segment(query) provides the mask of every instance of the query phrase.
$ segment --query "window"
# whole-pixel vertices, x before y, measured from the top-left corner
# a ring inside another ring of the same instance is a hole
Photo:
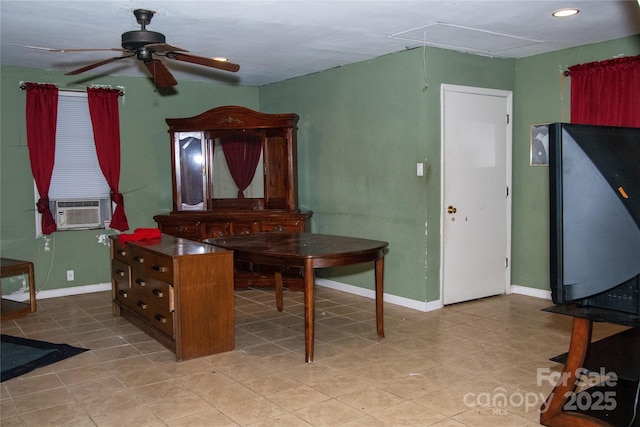
[[[49,192],[50,208],[58,227],[59,231],[73,229],[104,228],[111,217],[110,189],[105,179],[98,163],[86,93],[64,91],[60,91],[58,98],[55,159]],[[36,210],[36,235],[42,235],[40,215]],[[35,199],[38,200],[39,196],[34,184]]]

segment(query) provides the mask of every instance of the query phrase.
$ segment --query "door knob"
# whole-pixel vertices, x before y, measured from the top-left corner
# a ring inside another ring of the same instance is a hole
[[[447,211],[450,214],[456,213],[457,211],[457,209],[456,208],[452,206],[448,206]]]

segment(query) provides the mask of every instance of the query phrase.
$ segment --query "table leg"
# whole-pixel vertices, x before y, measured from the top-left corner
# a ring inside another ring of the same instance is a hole
[[[583,366],[587,351],[591,341],[592,327],[592,321],[587,319],[574,317],[571,341],[566,363],[563,370],[560,382],[556,385],[551,393],[540,409],[540,424],[547,426],[569,427],[604,426],[611,426],[607,423],[597,419],[580,414],[563,412],[563,408],[570,394],[574,391],[580,370]]]
[[[280,270],[276,270],[274,274],[276,301],[277,311],[282,312],[283,310],[283,290],[282,273]]]
[[[381,258],[375,261],[375,278],[376,300],[376,321],[377,331],[379,338],[384,338],[383,304],[383,293],[384,287],[383,283],[384,263],[384,258]]]
[[[314,346],[314,278],[313,259],[306,259],[304,262],[304,297],[305,319],[305,359],[307,363],[313,362]]]
[[[36,298],[35,289],[34,268],[33,263],[29,263],[28,266],[29,293],[30,295],[30,311],[35,313],[36,309]]]

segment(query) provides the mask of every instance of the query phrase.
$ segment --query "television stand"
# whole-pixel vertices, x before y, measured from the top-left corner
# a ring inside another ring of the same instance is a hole
[[[572,336],[568,353],[551,360],[566,361],[560,380],[541,407],[540,424],[547,426],[596,426],[601,427],[640,426],[640,410],[637,394],[640,381],[640,361],[637,356],[640,352],[640,316],[613,310],[591,307],[580,307],[574,304],[552,306],[542,311],[572,316],[573,320]],[[576,393],[580,373],[591,372],[600,373],[603,369],[605,373],[614,373],[618,377]],[[593,322],[604,322],[631,327],[620,333],[593,343],[591,341]]]

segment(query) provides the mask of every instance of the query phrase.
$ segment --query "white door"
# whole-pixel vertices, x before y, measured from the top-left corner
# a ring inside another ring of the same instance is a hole
[[[505,293],[509,285],[510,223],[511,129],[510,123],[512,99],[512,92],[450,85],[443,85],[441,94],[442,110],[442,251],[441,267],[443,304],[450,304]]]

